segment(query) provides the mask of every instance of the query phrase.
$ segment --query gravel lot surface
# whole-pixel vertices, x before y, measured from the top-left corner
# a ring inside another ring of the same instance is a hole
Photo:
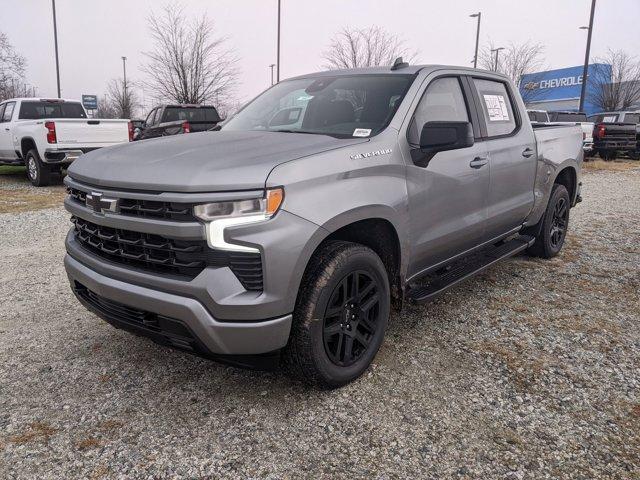
[[[242,371],[176,352],[117,330],[86,311],[71,296],[62,265],[64,236],[70,223],[62,208],[0,215],[0,242],[2,254],[0,317],[0,478],[337,478],[621,478],[640,478],[640,169],[626,172],[591,172],[584,175],[584,202],[571,212],[571,233],[561,256],[549,262],[521,257],[504,262],[425,306],[407,308],[402,314],[395,314],[384,345],[370,371],[354,384],[330,393],[312,390],[279,374]]]

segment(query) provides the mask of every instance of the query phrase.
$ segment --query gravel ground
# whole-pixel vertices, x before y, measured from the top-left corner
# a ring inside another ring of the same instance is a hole
[[[572,211],[571,233],[561,256],[549,262],[521,257],[504,262],[425,306],[407,308],[402,314],[395,314],[384,345],[369,372],[353,384],[336,391],[319,393],[276,373],[249,372],[220,365],[154,345],[150,341],[118,331],[83,309],[70,294],[62,266],[63,238],[68,227],[67,214],[60,208],[0,216],[0,243],[4,259],[0,275],[0,478],[338,478],[601,478],[640,478],[640,212],[640,170],[624,172],[598,172],[585,174],[584,202]]]

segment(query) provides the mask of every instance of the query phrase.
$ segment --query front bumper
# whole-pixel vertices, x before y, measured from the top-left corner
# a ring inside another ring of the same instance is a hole
[[[67,254],[64,263],[73,290],[80,302],[93,312],[114,325],[143,335],[165,344],[205,356],[214,358],[218,355],[256,355],[277,351],[287,344],[293,316],[289,315],[262,321],[238,321],[232,322],[220,321],[213,317],[203,305],[195,299],[123,282],[103,275],[89,268]]]

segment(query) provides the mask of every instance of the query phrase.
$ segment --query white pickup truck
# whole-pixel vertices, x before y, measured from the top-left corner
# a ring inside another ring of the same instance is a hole
[[[131,123],[127,120],[90,119],[81,103],[74,100],[52,99],[17,98],[0,102],[0,165],[26,165],[29,179],[34,186],[42,186],[50,184],[52,173],[58,173],[82,154],[95,149],[131,141],[133,132]]]

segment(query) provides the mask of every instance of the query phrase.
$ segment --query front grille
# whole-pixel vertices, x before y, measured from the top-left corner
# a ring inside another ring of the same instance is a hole
[[[150,337],[160,343],[191,352],[200,354],[207,353],[200,343],[187,327],[181,321],[155,313],[138,309],[110,300],[95,293],[75,280],[74,285],[74,292],[85,305],[100,316],[117,327],[126,329]]]
[[[120,215],[148,218],[156,218],[174,221],[180,221],[191,222],[198,220],[193,214],[193,208],[196,204],[155,201],[126,198],[119,198],[118,205]],[[87,192],[68,186],[67,191],[72,200],[85,206]]]
[[[242,252],[229,252],[210,249],[205,241],[189,241],[172,239],[156,235],[114,228],[98,225],[78,217],[73,216],[71,220],[74,225],[75,238],[84,248],[101,257],[116,263],[127,265],[147,271],[177,275],[191,279],[198,275],[206,266],[221,267],[229,267],[246,290],[262,291],[263,287],[262,261],[260,253]]]

